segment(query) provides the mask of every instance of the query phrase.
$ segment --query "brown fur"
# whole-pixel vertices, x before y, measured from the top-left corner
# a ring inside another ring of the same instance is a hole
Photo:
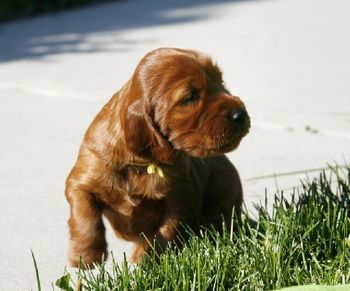
[[[239,124],[232,122],[232,113],[245,107],[238,97],[232,96],[223,84],[221,72],[208,56],[195,51],[165,48],[149,52],[140,62],[130,80],[116,93],[95,118],[86,133],[76,162],[66,181],[66,195],[71,208],[69,261],[74,267],[79,264],[80,255],[88,265],[101,261],[102,255],[106,256],[105,228],[102,219],[103,214],[111,224],[117,236],[135,243],[135,251],[132,258],[135,263],[150,246],[140,236],[141,232],[151,241],[157,239],[162,249],[170,240],[175,240],[182,223],[188,224],[196,233],[200,227],[198,217],[202,216],[219,230],[222,224],[222,217],[229,226],[233,208],[240,214],[242,202],[242,190],[239,177],[235,168],[223,154],[237,147],[249,128],[249,115]],[[147,167],[137,163],[147,164],[153,163],[162,168],[165,177],[147,173]]]

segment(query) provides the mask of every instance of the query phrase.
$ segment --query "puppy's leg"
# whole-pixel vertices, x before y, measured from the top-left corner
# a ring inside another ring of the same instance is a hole
[[[142,238],[136,242],[134,250],[131,259],[132,263],[138,263],[145,254],[150,254],[152,257],[152,251],[158,256],[162,254],[170,241],[175,241],[180,238],[177,237],[178,233],[178,229],[173,226],[175,225],[163,225],[159,231],[151,238]],[[176,224],[180,226],[180,222]],[[180,236],[184,238],[184,235]]]
[[[144,253],[148,253],[155,251],[157,255],[162,254],[170,241],[176,242],[177,246],[181,246],[188,238],[188,228],[190,228],[194,233],[199,234],[200,226],[198,218],[198,207],[199,203],[195,198],[192,191],[189,191],[187,196],[183,193],[183,195],[169,195],[164,204],[165,207],[163,219],[154,235],[146,238],[141,238],[137,243],[132,258],[132,262],[138,262]]]
[[[204,196],[203,207],[203,212],[206,219],[209,223],[213,225],[215,229],[221,232],[222,230],[222,222],[224,221],[227,228],[230,230],[234,208],[236,218],[240,219],[243,197],[241,182],[239,175],[236,169],[227,158],[226,156],[220,156],[208,160],[208,165],[210,168],[211,175],[209,179],[209,183]]]
[[[154,251],[156,255],[160,255],[164,250],[167,246],[168,242],[175,239],[176,235],[175,236],[176,231],[175,227],[171,226],[167,226],[163,225],[161,229],[164,231],[158,230],[157,232],[153,237],[151,236],[147,237],[141,236],[139,240],[135,243],[135,247],[131,259],[132,263],[136,263],[140,261],[144,254],[150,254]],[[167,228],[165,231],[165,227]]]
[[[106,258],[106,251],[105,228],[102,219],[102,212],[101,208],[96,201],[94,195],[85,191],[76,186],[73,186],[68,183],[67,185],[66,194],[68,200],[70,204],[70,213],[71,213],[69,221],[70,237],[70,244],[68,257],[71,265],[75,267],[79,266],[80,256],[82,257],[85,263],[89,266],[93,266],[92,263],[97,263],[102,261],[102,257]]]
[[[149,238],[146,240],[145,238],[141,238],[140,240],[135,243],[135,245],[133,253],[131,257],[131,262],[134,263],[138,263],[145,254],[150,254],[154,249],[156,253],[159,254],[162,252],[157,249],[152,248],[155,246],[154,239]]]

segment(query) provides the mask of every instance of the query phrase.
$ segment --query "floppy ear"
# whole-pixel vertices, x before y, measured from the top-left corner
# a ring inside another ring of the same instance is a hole
[[[123,113],[122,124],[127,149],[137,156],[150,160],[163,162],[164,163],[171,164],[173,159],[172,148],[168,141],[160,132],[153,120],[153,115],[150,109],[147,109],[142,99],[138,99],[125,108]]]

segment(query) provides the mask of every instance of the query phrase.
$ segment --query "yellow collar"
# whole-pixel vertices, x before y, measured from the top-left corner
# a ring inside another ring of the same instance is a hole
[[[143,167],[147,167],[147,173],[150,175],[154,174],[158,174],[160,176],[158,177],[164,178],[164,173],[162,169],[160,167],[153,163],[142,163],[132,162],[127,164],[137,166]]]

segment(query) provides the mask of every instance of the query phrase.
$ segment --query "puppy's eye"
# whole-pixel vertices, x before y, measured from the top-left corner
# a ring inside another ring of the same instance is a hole
[[[194,103],[200,99],[200,95],[198,91],[196,90],[192,90],[190,94],[182,100],[182,105],[188,105]]]

